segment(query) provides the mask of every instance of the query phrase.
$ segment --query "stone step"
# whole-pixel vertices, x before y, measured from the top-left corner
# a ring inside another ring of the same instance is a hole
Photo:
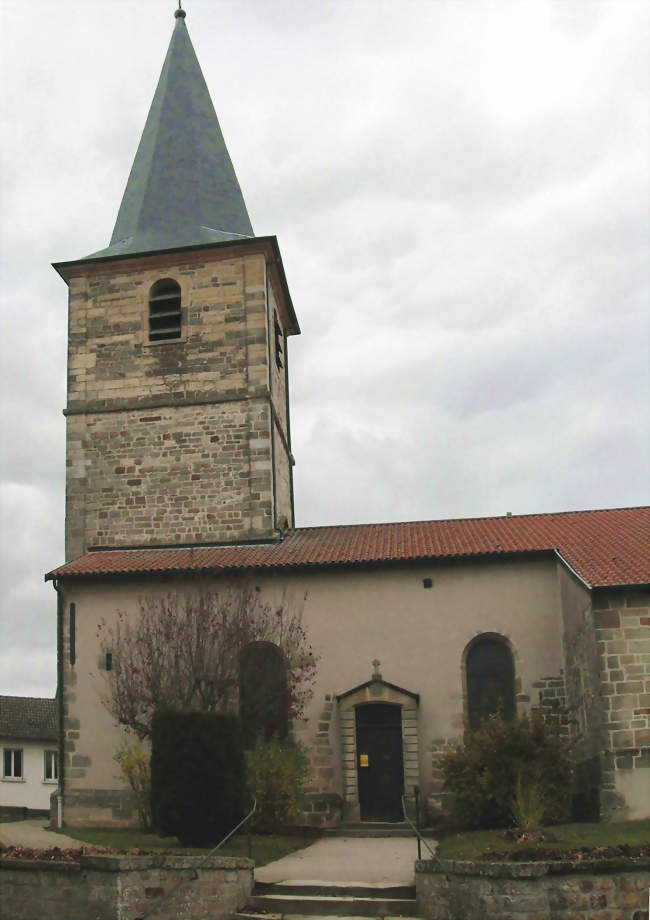
[[[373,897],[368,897],[309,895],[295,896],[279,894],[252,895],[243,916],[260,913],[266,916],[275,915],[284,918],[295,915],[304,915],[312,918],[317,917],[415,917],[417,913],[416,899]]]
[[[385,882],[351,883],[347,882],[313,881],[296,881],[291,881],[274,883],[270,882],[256,882],[253,895],[277,894],[297,896],[333,896],[353,898],[377,898],[394,900],[401,899],[411,900],[415,899],[415,885],[399,884]]]
[[[343,824],[333,828],[328,828],[324,830],[324,836],[329,837],[411,837],[415,838],[413,831],[405,822],[387,823],[389,822],[359,822]]]
[[[257,913],[245,910],[233,915],[232,920],[359,920],[359,915],[316,915],[311,915],[295,913],[275,914],[266,912],[262,913]],[[401,915],[395,915],[381,916],[381,920],[422,920],[415,915]]]
[[[359,915],[316,915],[309,915],[296,913],[276,914],[266,912],[262,913],[256,913],[245,909],[232,916],[232,920],[359,920]],[[381,920],[421,920],[414,914],[412,915],[391,915],[385,916],[381,915]]]

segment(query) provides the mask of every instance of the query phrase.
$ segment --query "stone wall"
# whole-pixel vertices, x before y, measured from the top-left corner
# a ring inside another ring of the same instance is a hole
[[[246,859],[212,857],[199,868],[202,857],[154,856],[82,856],[79,863],[70,863],[0,859],[0,887],[2,891],[2,915],[17,920],[33,920],[46,917],[52,920],[135,920],[160,903],[154,914],[155,920],[176,920],[181,916],[187,920],[226,920],[248,900],[253,884],[253,861]],[[180,881],[184,882],[164,903],[163,898]],[[195,868],[198,877],[193,879]]]
[[[156,545],[227,541],[271,536],[280,517],[291,520],[289,448],[273,450],[273,419],[280,430],[279,442],[288,445],[285,373],[277,370],[268,328],[266,253],[247,251],[243,256],[233,247],[80,264],[68,270],[69,308],[66,558],[74,558],[90,547]],[[148,342],[149,292],[154,281],[170,277],[181,286],[181,339],[171,341]],[[276,513],[272,465],[275,460],[282,493],[282,507]],[[284,324],[283,306],[274,297],[274,309]]]
[[[601,764],[603,711],[600,668],[593,611],[590,594],[584,585],[562,567],[558,565],[558,580],[563,622],[563,640],[565,664],[564,675],[569,734],[575,768],[575,782],[576,792],[574,806],[577,817],[587,820],[599,819],[601,811]]]
[[[533,688],[538,694],[538,699],[532,708],[542,716],[547,724],[552,725],[562,737],[569,739],[569,718],[563,672],[558,675],[543,677],[533,683]]]
[[[415,869],[418,916],[431,920],[544,920],[648,920],[648,901],[650,893],[650,858],[632,861],[585,861],[567,864],[544,862],[508,864],[460,862],[445,860],[417,861]]]
[[[603,812],[614,817],[633,818],[648,816],[648,791],[650,787],[650,592],[595,592],[593,600],[595,632],[600,669],[603,712],[602,747],[602,773],[603,789],[601,800]]]

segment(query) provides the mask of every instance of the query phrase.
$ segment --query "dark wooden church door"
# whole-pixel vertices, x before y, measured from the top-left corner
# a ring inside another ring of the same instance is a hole
[[[362,821],[373,821],[394,822],[402,820],[401,798],[404,785],[401,719],[401,708],[395,704],[371,703],[356,707],[357,762],[360,815]]]

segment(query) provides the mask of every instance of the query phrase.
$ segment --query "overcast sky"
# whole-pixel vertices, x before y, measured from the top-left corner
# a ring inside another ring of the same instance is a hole
[[[648,3],[629,0],[538,2],[419,0],[237,0],[186,0],[187,22],[257,234],[277,234],[302,334],[289,342],[297,525],[496,515],[635,505],[649,501],[648,218]],[[67,289],[49,263],[80,258],[107,245],[172,31],[174,0],[1,0],[2,97],[2,559],[0,693],[53,695],[56,681],[55,594],[42,575],[63,561],[65,392]]]

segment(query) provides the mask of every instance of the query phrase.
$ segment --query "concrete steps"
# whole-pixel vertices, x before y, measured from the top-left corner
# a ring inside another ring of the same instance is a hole
[[[271,884],[257,883],[246,908],[234,915],[234,920],[298,920],[302,918],[325,920],[329,918],[359,918],[363,917],[386,918],[409,918],[415,920],[417,913],[414,886],[385,884],[296,882]]]

